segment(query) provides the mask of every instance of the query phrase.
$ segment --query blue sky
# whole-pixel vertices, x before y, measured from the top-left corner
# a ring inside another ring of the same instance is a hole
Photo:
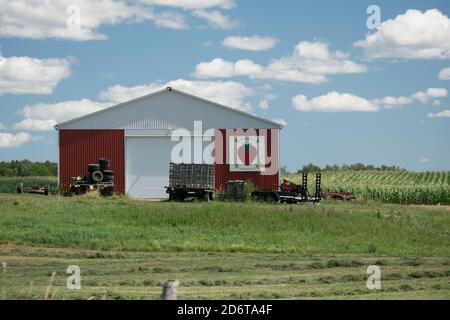
[[[199,0],[187,1],[171,0],[105,1],[97,4],[83,0],[71,1],[1,1],[0,24],[0,160],[24,159],[53,161],[57,159],[56,132],[50,128],[54,123],[147,93],[169,83],[173,86],[270,119],[282,119],[286,124],[281,134],[281,163],[293,171],[309,161],[320,165],[360,162],[375,165],[388,164],[415,170],[450,170],[450,100],[448,92],[450,85],[450,3],[446,1],[313,1]],[[382,24],[372,31],[367,28],[368,5],[379,5]],[[75,21],[75,30],[68,27],[77,7],[80,11],[80,32]],[[76,3],[76,8],[67,8]]]

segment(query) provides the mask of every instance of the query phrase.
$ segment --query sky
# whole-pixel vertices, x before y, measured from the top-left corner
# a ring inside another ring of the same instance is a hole
[[[407,1],[384,1],[212,0],[100,0],[38,0],[34,1],[0,0],[0,160],[30,159],[34,161],[57,160],[57,136],[53,126],[57,123],[153,92],[168,86],[285,124],[281,134],[281,164],[294,171],[310,162],[320,165],[354,163],[395,165],[415,171],[450,170],[450,2],[445,0]]]

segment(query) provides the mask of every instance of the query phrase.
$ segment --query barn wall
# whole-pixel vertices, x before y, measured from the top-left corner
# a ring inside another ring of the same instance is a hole
[[[275,143],[275,154],[268,153],[267,155],[277,159],[277,173],[272,175],[266,175],[259,172],[230,172],[230,167],[226,160],[227,154],[226,149],[228,144],[224,143],[222,147],[222,154],[219,156],[216,151],[215,179],[216,181],[216,190],[224,190],[226,186],[226,182],[230,180],[236,180],[251,181],[258,190],[266,191],[278,189],[279,183],[279,170],[278,159],[279,155],[278,140],[279,129],[270,129],[268,133],[266,145],[267,150],[271,150],[272,143]],[[219,129],[220,133],[225,137],[225,141],[227,141],[228,137],[225,129]],[[258,130],[256,130],[257,134],[260,135]],[[218,157],[224,157],[222,159],[218,159]],[[216,148],[218,146],[216,142]]]
[[[59,130],[59,181],[61,188],[70,183],[70,178],[78,175],[87,173],[87,165],[91,163],[97,163],[99,158],[108,158],[111,162],[110,166],[115,175],[116,192],[121,193],[125,192],[125,168],[124,164],[125,160],[124,143],[124,130]]]

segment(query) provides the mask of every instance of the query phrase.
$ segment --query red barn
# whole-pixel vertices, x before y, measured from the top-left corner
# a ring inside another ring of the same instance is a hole
[[[124,193],[136,198],[167,198],[164,187],[168,185],[169,166],[170,162],[195,163],[214,163],[216,170],[216,189],[222,190],[227,180],[238,180],[251,181],[258,189],[269,190],[278,188],[279,178],[279,146],[280,124],[170,88],[104,109],[57,125],[59,141],[59,154],[58,177],[60,186],[67,185],[72,177],[86,172],[87,165],[105,157],[111,160],[111,169],[115,171],[115,182],[117,186],[117,192]]]

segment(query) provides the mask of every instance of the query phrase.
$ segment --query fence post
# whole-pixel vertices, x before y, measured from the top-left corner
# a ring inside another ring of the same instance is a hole
[[[161,297],[162,300],[177,300],[177,293],[178,287],[180,283],[179,280],[174,280],[176,281],[169,281],[164,285],[163,290]]]

